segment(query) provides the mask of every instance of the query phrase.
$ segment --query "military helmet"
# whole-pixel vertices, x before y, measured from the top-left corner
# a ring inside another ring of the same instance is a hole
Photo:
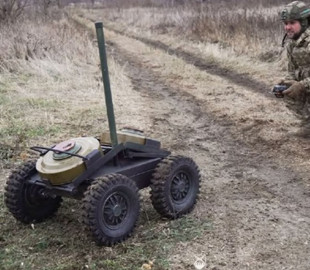
[[[310,9],[304,2],[300,1],[293,1],[293,2],[285,6],[283,10],[282,10],[280,14],[282,22],[283,21],[288,21],[297,20],[301,21],[309,17],[310,15]]]

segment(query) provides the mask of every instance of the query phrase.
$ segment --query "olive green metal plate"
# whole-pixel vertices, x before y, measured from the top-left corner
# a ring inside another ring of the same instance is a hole
[[[117,135],[118,143],[123,143],[130,142],[144,145],[146,141],[146,137],[142,135],[139,134],[141,133],[137,133],[126,131],[119,131],[121,132],[117,132]],[[107,144],[111,144],[110,133],[108,132],[104,132],[100,137],[100,141],[103,143]]]

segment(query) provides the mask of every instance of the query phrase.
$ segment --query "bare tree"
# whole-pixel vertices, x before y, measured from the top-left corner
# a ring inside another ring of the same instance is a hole
[[[33,2],[32,4],[45,15],[48,15],[48,10],[49,12],[50,7],[55,6],[59,7],[57,8],[62,8],[63,6],[63,1],[61,0],[34,0],[31,2]]]
[[[22,14],[28,3],[28,0],[0,0],[0,20],[3,21],[14,21]]]

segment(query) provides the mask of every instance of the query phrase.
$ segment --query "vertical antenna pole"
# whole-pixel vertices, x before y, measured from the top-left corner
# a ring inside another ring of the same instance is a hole
[[[106,106],[109,126],[111,143],[114,148],[118,143],[116,128],[114,113],[112,97],[112,95],[110,87],[109,75],[107,61],[105,46],[105,43],[103,29],[103,23],[101,22],[96,22],[95,24],[98,43],[99,52],[101,65],[102,75],[104,87],[105,97]]]

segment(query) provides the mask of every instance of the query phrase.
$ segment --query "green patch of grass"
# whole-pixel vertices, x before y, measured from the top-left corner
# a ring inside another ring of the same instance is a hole
[[[0,92],[1,94],[6,93],[7,93],[8,89],[7,90],[7,85],[3,82],[0,81]]]
[[[59,106],[60,104],[61,103],[57,100],[48,99],[38,98],[27,98],[25,101],[26,105],[30,106],[30,107],[35,109],[48,108],[54,108]]]
[[[70,124],[70,130],[66,130],[73,136],[77,136],[79,134],[85,136],[96,136],[102,133],[102,131],[108,129],[107,117],[105,112],[105,108],[100,106],[98,107],[93,106],[91,109],[78,109],[73,113],[69,115],[68,120]]]
[[[8,103],[9,100],[6,94],[1,92],[1,89],[0,92],[0,104],[5,105],[3,104]]]
[[[19,121],[11,124],[7,127],[2,128],[0,131],[0,139],[2,143],[0,143],[0,160],[4,163],[2,164],[8,166],[12,157],[18,157],[26,149],[29,141],[36,141],[48,135],[58,135],[61,131],[61,126],[31,126],[22,122],[23,121]]]
[[[0,144],[0,160],[7,160],[13,156],[14,151],[14,147],[11,146],[6,144]]]
[[[9,136],[10,137],[23,137],[24,139],[37,137],[46,135],[47,134],[55,134],[59,132],[60,131],[60,127],[56,126],[31,126],[23,122],[16,121],[15,123],[11,123],[10,126],[1,129],[0,134],[0,138],[2,137],[4,138]]]
[[[10,89],[11,90],[12,85],[10,81],[10,79],[6,78],[8,77],[2,76],[0,78],[0,93],[3,94],[7,93]]]
[[[24,73],[19,73],[19,74],[15,76],[18,77],[14,79],[19,79],[17,80],[21,83],[28,83],[34,76],[34,75],[28,72],[22,72]]]
[[[138,227],[134,241],[132,245],[128,245],[124,244],[122,252],[126,253],[129,257],[134,258],[131,265],[136,265],[137,269],[144,263],[150,261],[154,261],[155,263],[156,269],[169,269],[170,264],[168,258],[171,251],[176,249],[180,244],[185,245],[189,245],[190,242],[201,237],[205,231],[211,230],[212,227],[209,221],[203,219],[199,219],[189,216],[185,216],[179,219],[173,220],[162,220],[157,216],[154,220],[150,221],[146,224],[142,224]],[[130,269],[125,266],[123,269]]]
[[[33,77],[33,75],[26,72],[22,73],[14,73],[16,74],[11,73],[7,73],[3,74],[0,78],[0,93],[6,93],[13,90],[18,86],[22,87],[28,84],[29,84],[29,82]]]
[[[0,233],[0,269],[6,270],[17,269],[63,270],[80,269],[138,270],[145,263],[153,260],[152,270],[166,270],[171,268],[169,259],[173,252],[188,247],[212,228],[210,221],[189,215],[176,220],[170,220],[162,219],[149,204],[145,205],[138,224],[132,237],[122,243],[112,247],[97,247],[90,237],[85,234],[80,219],[81,205],[80,201],[65,199],[56,216],[42,223],[34,224],[34,227],[17,222],[5,208],[3,201],[3,195],[1,195],[0,206],[0,221],[2,225]]]

